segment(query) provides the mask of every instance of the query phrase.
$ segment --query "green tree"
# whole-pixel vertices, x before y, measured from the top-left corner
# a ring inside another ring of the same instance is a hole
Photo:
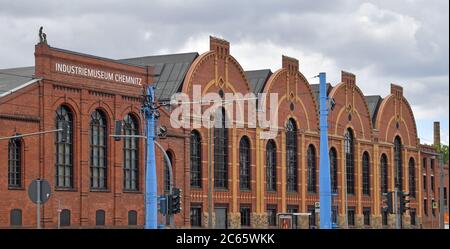
[[[443,154],[443,158],[444,164],[448,164],[449,160],[449,147],[450,146],[441,144],[436,148],[438,152]]]

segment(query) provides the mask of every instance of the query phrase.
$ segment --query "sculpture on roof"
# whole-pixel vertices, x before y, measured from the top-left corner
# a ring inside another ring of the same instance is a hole
[[[47,34],[43,33],[43,27],[41,26],[39,30],[39,43],[43,43],[47,44],[47,40],[46,35]]]

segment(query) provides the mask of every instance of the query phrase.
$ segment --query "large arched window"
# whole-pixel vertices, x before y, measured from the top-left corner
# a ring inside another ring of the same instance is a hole
[[[346,170],[346,181],[347,193],[350,194],[354,194],[355,192],[354,183],[355,185],[355,181],[354,154],[354,138],[352,129],[348,128],[346,131],[344,138],[345,139],[344,150],[345,148]]]
[[[64,125],[67,128],[67,132],[56,132],[55,149],[55,154],[56,158],[55,163],[56,172],[55,176],[56,180],[56,187],[65,188],[72,188],[73,186],[73,131],[73,114],[68,108],[64,106],[60,106],[56,111],[55,125],[57,129],[63,129]]]
[[[286,128],[286,174],[287,184],[286,188],[288,192],[296,192],[297,190],[297,133],[297,127],[293,119],[289,119]]]
[[[226,113],[224,108],[220,108],[216,113],[215,119],[214,138],[214,187],[220,189],[228,189],[228,130],[226,126]]]
[[[331,148],[329,152],[330,164],[330,170],[331,170],[330,174],[331,182],[331,189],[332,193],[337,193],[338,181],[337,173],[338,171],[338,167],[337,162],[338,164],[337,157],[337,153],[335,149],[336,148]]]
[[[366,195],[370,195],[370,161],[369,154],[366,152],[363,153],[362,162],[362,186],[363,194]]]
[[[388,191],[388,162],[386,154],[382,154],[381,157],[380,161],[381,179],[381,192],[383,193],[387,193]]]
[[[415,168],[415,162],[414,158],[410,158],[409,163],[409,190],[410,196],[415,198],[416,196],[416,185]]]
[[[14,138],[9,140],[8,149],[8,187],[19,188],[17,187],[22,187],[22,143],[21,139],[17,138]]]
[[[139,189],[139,137],[125,137],[124,140],[123,155],[124,153],[124,190],[130,190],[135,191]],[[126,115],[124,119],[124,124],[123,128],[125,136],[135,136],[139,135],[139,126],[137,120],[131,115]]]
[[[166,192],[170,191],[170,175],[169,166],[165,157],[163,157],[164,163],[163,162],[164,168],[164,189]],[[169,158],[170,162],[172,165],[172,170],[174,169],[173,164],[173,155],[171,151],[166,151],[166,153]],[[172,172],[173,174],[173,171]],[[174,181],[173,182],[174,184]]]
[[[401,140],[399,136],[397,136],[394,141],[394,165],[395,175],[394,179],[395,185],[399,190],[403,191],[403,181],[402,162],[402,145]]]
[[[249,190],[250,188],[251,171],[250,166],[250,144],[249,139],[245,136],[241,138],[239,148],[239,155],[240,177],[240,189],[243,190]]]
[[[191,132],[190,141],[190,183],[191,187],[200,188],[203,186],[201,184],[202,180],[202,176],[201,172],[202,168],[201,167],[202,163],[201,152],[201,139],[200,134],[196,131],[195,130]]]
[[[269,191],[276,191],[276,185],[277,177],[276,179],[277,171],[276,167],[277,163],[277,156],[276,151],[277,149],[274,140],[269,140],[266,146],[266,190]]]
[[[90,119],[90,160],[91,182],[91,188],[96,189],[106,189],[107,187],[107,133],[107,124],[105,116],[103,112],[96,110],[91,114]]]
[[[316,167],[317,169],[316,162],[316,154],[315,149],[313,145],[309,145],[307,152],[307,184],[308,192],[315,193],[316,193],[317,188],[316,187],[317,176],[316,178]]]

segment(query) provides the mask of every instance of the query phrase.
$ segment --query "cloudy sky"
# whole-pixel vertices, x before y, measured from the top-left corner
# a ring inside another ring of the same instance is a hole
[[[327,72],[328,81],[334,85],[340,78],[340,70],[351,71],[357,75],[357,83],[366,95],[385,95],[389,94],[390,82],[404,86],[404,93],[413,109],[422,143],[432,143],[432,133],[433,121],[441,121],[441,138],[446,145],[449,141],[449,0],[407,0],[399,1],[381,0],[375,1],[339,0],[330,1],[307,0],[278,1],[274,0],[238,1],[177,0],[127,1],[86,0],[78,1],[46,0],[40,1],[0,0],[0,68],[27,66],[35,64],[33,54],[39,26],[43,25],[51,46],[112,58],[122,58],[181,52],[206,52],[209,47],[209,35],[214,35],[230,41],[232,53],[246,70],[268,68],[274,71],[281,67],[281,54],[299,58],[301,71],[309,78],[321,71]],[[317,83],[314,78],[310,83]]]

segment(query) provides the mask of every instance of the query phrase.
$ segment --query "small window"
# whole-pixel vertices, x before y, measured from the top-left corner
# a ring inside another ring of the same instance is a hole
[[[191,226],[192,227],[201,227],[201,219],[202,215],[201,206],[197,206],[193,205],[195,206],[191,206],[190,214]]]
[[[105,224],[105,211],[103,210],[97,210],[96,213],[96,226],[104,226]]]
[[[297,213],[299,209],[298,210],[298,206],[292,205],[288,205],[286,211],[287,209],[287,213]],[[297,221],[297,216],[294,216],[293,219],[293,227],[296,228],[298,224]]]
[[[388,224],[388,212],[387,210],[383,210],[382,213],[382,224],[383,226],[387,226]]]
[[[275,227],[276,225],[276,221],[277,209],[275,205],[268,205],[267,208],[268,221],[268,225],[271,227]]]
[[[10,213],[10,222],[11,226],[22,226],[22,210],[20,209],[12,209]]]
[[[241,227],[250,227],[251,221],[250,223],[250,218],[251,208],[248,206],[241,206],[240,210],[241,220]]]
[[[355,226],[355,207],[349,207],[348,210],[348,225],[351,226]]]
[[[167,192],[171,191],[170,190],[170,176],[169,165],[168,165],[166,157],[163,157],[164,164],[163,162],[164,168],[164,190]],[[166,153],[169,159],[170,163],[171,165],[172,163],[172,170],[174,169],[173,160],[173,155],[170,151],[166,151]],[[172,183],[175,184],[175,182],[173,179]],[[173,170],[172,173],[174,173]],[[172,176],[173,178],[173,175]]]
[[[364,225],[366,226],[370,226],[371,223],[370,220],[371,211],[370,208],[363,208],[363,215]]]
[[[131,211],[128,211],[128,224],[129,226],[133,226],[137,225],[137,211],[133,210],[129,210]]]
[[[416,224],[416,209],[411,209],[410,212],[410,224],[413,226],[417,225]]]
[[[60,214],[60,226],[63,227],[70,226],[71,224],[71,211],[67,209],[63,209]]]

